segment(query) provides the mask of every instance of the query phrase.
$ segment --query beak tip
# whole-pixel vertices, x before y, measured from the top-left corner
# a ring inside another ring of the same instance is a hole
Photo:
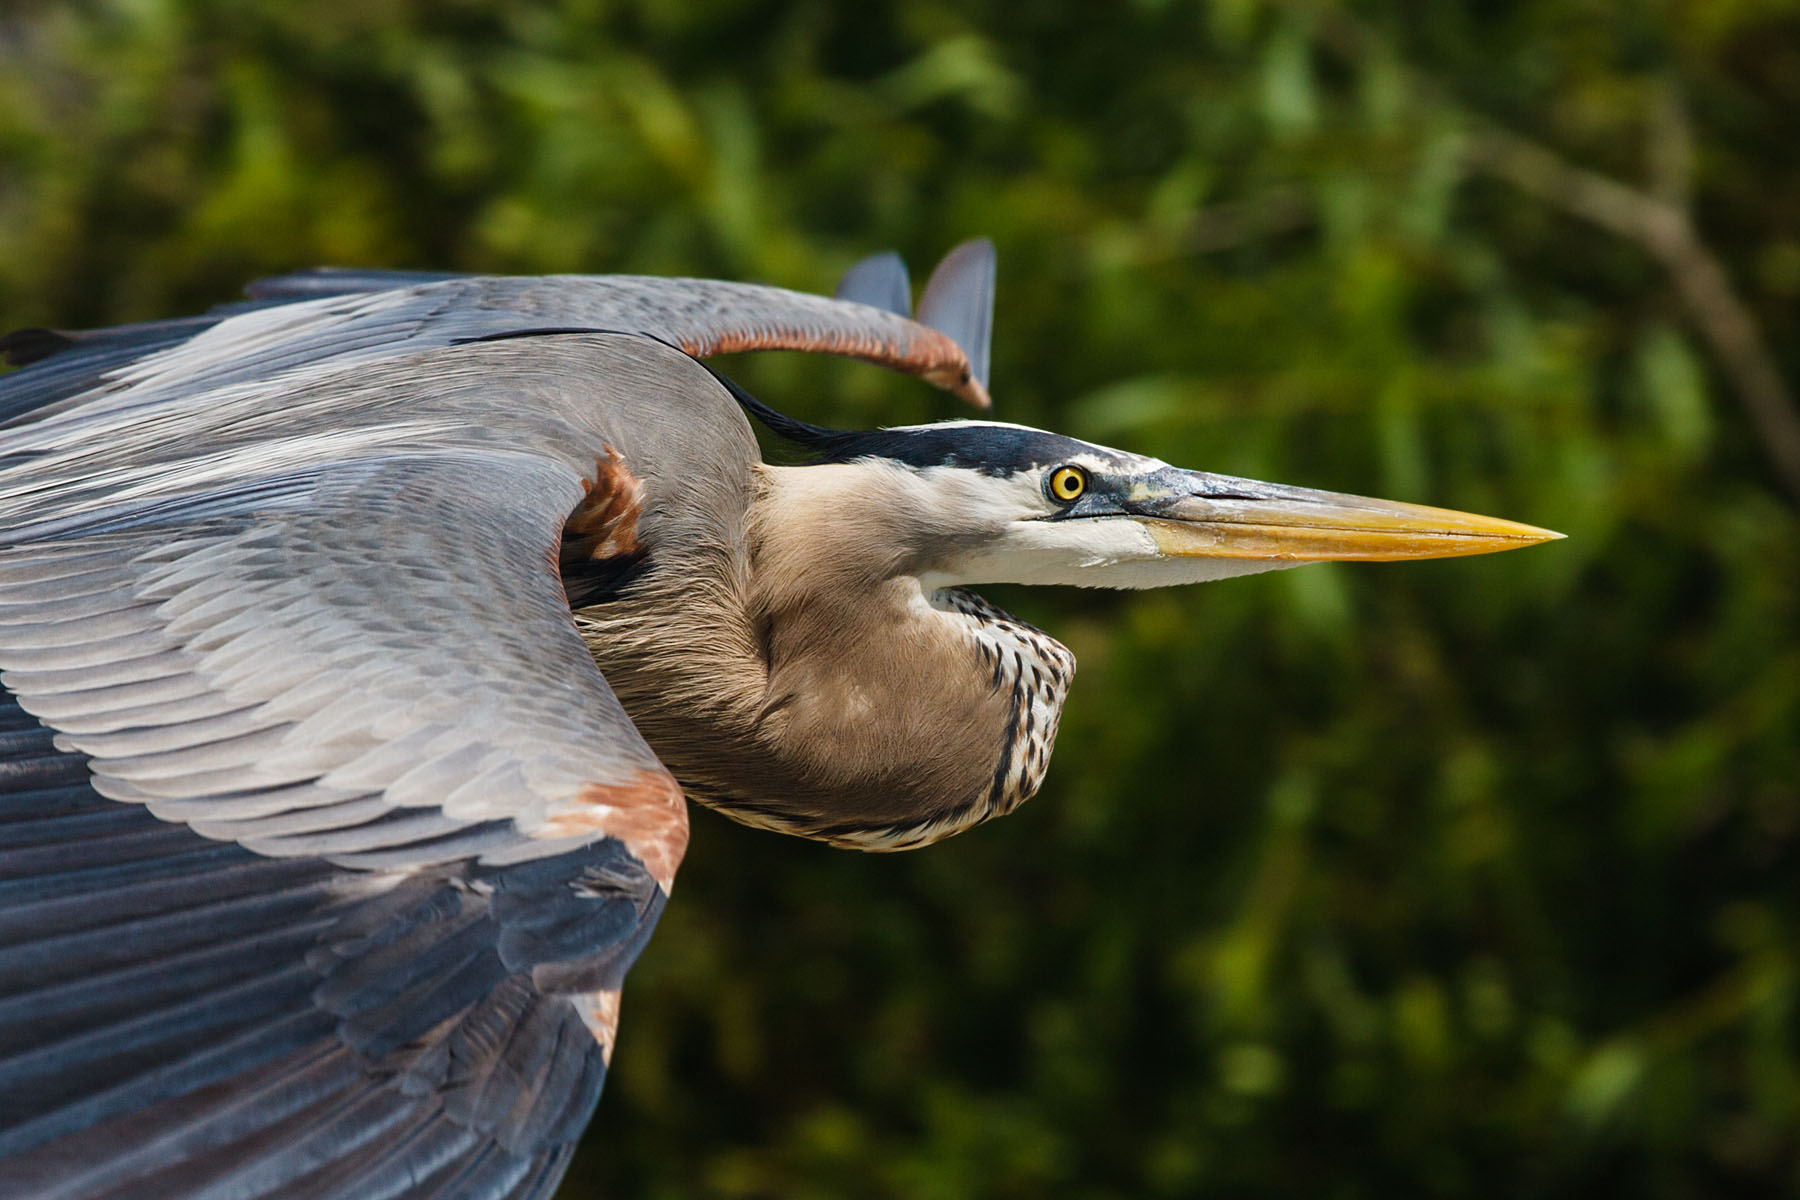
[[[1568,535],[1560,532],[1542,528],[1527,526],[1521,526],[1521,540],[1528,544],[1536,544],[1566,539]]]

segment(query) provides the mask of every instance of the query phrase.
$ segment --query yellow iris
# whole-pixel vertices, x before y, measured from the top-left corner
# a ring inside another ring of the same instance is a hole
[[[1087,474],[1079,468],[1072,466],[1064,466],[1057,469],[1050,478],[1049,484],[1052,495],[1060,501],[1071,502],[1079,498],[1087,488]]]

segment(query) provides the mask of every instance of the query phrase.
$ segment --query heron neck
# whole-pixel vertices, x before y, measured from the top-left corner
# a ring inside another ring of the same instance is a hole
[[[1009,810],[1033,793],[1041,780],[1073,667],[1073,657],[1054,640],[969,593],[946,590],[927,595],[913,576],[868,573],[869,554],[853,542],[866,531],[840,495],[822,520],[752,512],[743,563],[722,591],[658,595],[653,570],[601,627],[584,614],[583,627],[597,660],[644,736],[692,797],[745,822],[866,849],[899,849],[927,843]]]

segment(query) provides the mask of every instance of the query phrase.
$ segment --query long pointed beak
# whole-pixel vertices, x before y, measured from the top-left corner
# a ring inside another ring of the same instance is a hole
[[[1130,510],[1149,530],[1162,554],[1171,557],[1225,557],[1302,562],[1336,560],[1382,561],[1477,555],[1519,548],[1565,536],[1559,533],[1501,519],[1393,501],[1279,485],[1170,468],[1144,480],[1131,498]]]

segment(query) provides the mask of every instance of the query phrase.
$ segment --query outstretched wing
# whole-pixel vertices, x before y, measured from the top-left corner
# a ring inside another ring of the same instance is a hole
[[[0,1196],[79,1198],[196,1195],[540,1197],[553,1189],[601,1089],[625,974],[660,913],[688,835],[681,792],[632,727],[577,635],[556,568],[567,517],[610,480],[594,464],[618,461],[587,413],[622,388],[685,394],[713,384],[696,363],[646,338],[613,336],[464,346],[289,370],[277,344],[251,372],[190,359],[189,387],[153,368],[80,392],[0,435]]]
[[[942,329],[872,305],[759,285],[710,280],[621,275],[516,277],[325,269],[260,281],[251,287],[252,300],[205,316],[88,332],[22,330],[0,339],[0,352],[10,363],[36,363],[34,370],[0,380],[0,426],[62,403],[92,403],[96,392],[128,391],[135,405],[154,405],[171,394],[295,372],[323,362],[370,362],[445,346],[550,332],[607,331],[650,334],[697,356],[743,351],[789,349],[852,357],[926,379],[980,408],[990,407],[986,385],[987,336],[993,297],[992,246],[984,241],[961,246],[946,259],[927,290],[927,306],[944,318]]]

